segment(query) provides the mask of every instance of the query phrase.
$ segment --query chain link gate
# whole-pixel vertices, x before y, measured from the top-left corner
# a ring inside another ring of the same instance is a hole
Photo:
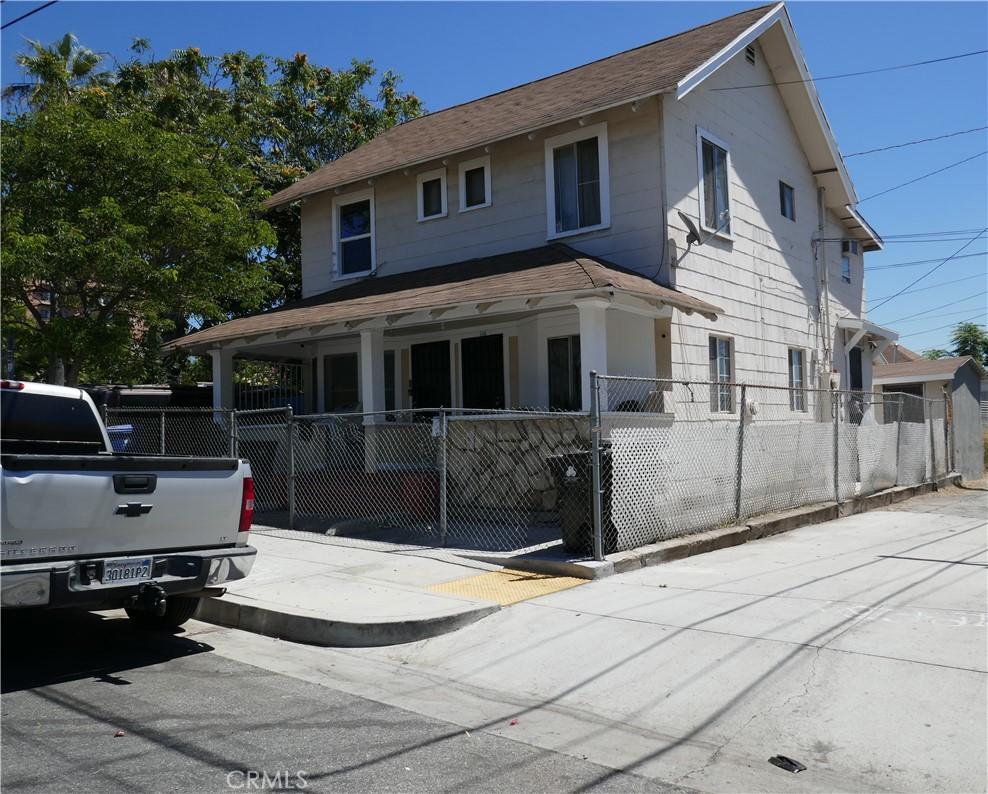
[[[291,407],[238,411],[223,409],[105,409],[105,419],[116,452],[243,458],[252,465],[257,510],[262,521],[336,537],[494,553],[518,553],[561,544],[568,555],[602,558],[608,553],[743,521],[753,516],[828,501],[843,501],[890,487],[934,481],[953,469],[949,395],[938,401],[900,393],[879,394],[706,381],[681,381],[591,374],[591,411],[568,412],[449,409],[421,409],[364,413],[295,415]]]

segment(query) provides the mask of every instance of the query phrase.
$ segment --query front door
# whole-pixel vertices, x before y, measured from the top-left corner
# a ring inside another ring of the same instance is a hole
[[[449,340],[436,342],[411,345],[411,376],[410,391],[413,408],[435,408],[451,406],[450,374],[450,355]]]
[[[463,339],[461,345],[463,404],[465,408],[504,409],[503,335],[499,334],[485,336]]]

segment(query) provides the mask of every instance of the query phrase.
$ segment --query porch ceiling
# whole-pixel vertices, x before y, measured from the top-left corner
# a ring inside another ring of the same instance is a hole
[[[459,314],[455,309],[467,305],[474,316],[537,308],[569,294],[596,295],[619,292],[642,300],[659,308],[662,304],[715,319],[721,308],[668,287],[664,287],[632,271],[586,255],[562,244],[548,246],[383,277],[374,277],[299,301],[276,310],[234,320],[176,339],[164,346],[165,350],[181,348],[200,350],[230,345],[236,340],[287,340],[289,335],[305,331],[311,336],[351,332],[378,324],[388,327],[417,322],[451,319]]]

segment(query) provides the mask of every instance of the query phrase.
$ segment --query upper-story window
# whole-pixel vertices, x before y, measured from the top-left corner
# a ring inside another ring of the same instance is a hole
[[[698,167],[700,178],[700,216],[704,227],[709,231],[729,235],[731,230],[730,223],[729,173],[730,165],[729,145],[698,127],[697,132],[697,145]]]
[[[545,161],[547,196],[547,235],[549,239],[605,228],[610,224],[609,203],[609,174],[606,124],[602,123],[545,140]]]
[[[447,216],[447,199],[446,168],[419,174],[417,178],[417,202],[418,220],[423,221]]]
[[[841,280],[847,283],[851,283],[851,256],[857,256],[859,252],[859,245],[857,240],[842,240],[841,265]]]
[[[334,199],[334,250],[337,277],[349,277],[367,274],[375,269],[376,261],[374,229],[374,197],[370,190],[338,197]]]
[[[795,222],[794,191],[792,186],[780,181],[779,183],[780,209],[781,215]]]
[[[464,212],[490,206],[492,201],[490,156],[485,156],[459,164],[459,211]]]

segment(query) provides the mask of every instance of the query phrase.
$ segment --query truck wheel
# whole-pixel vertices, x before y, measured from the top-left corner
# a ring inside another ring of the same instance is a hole
[[[125,610],[128,616],[134,623],[142,628],[160,630],[177,628],[192,618],[198,608],[200,599],[196,597],[175,596],[167,599],[165,614],[159,616],[145,610],[126,608]]]

